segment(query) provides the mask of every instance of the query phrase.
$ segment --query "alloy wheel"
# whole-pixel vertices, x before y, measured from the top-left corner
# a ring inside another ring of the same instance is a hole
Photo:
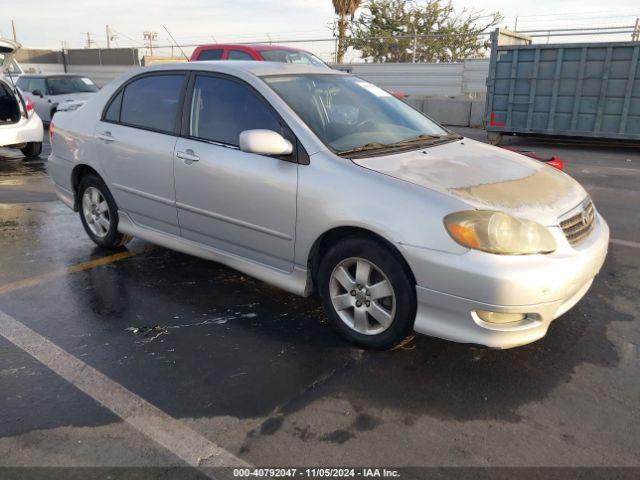
[[[330,277],[329,292],[333,306],[341,320],[354,331],[366,335],[376,335],[381,333],[391,326],[395,317],[396,299],[392,284],[382,270],[370,261],[358,257],[354,257],[343,260],[335,267]]]
[[[111,217],[107,201],[101,192],[96,187],[88,187],[84,192],[82,200],[82,205],[83,215],[87,225],[93,234],[99,238],[103,238],[108,234],[111,224]]]

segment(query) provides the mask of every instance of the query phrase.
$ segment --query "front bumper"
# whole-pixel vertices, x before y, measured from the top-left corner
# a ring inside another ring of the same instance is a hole
[[[609,229],[603,218],[597,213],[595,228],[589,237],[575,247],[571,247],[559,228],[551,228],[559,248],[551,254],[515,256],[490,254],[473,250],[457,255],[402,245],[400,247],[416,277],[417,311],[414,328],[417,332],[464,343],[473,343],[495,348],[509,348],[530,343],[543,337],[552,321],[570,309],[585,295],[604,262],[608,250]],[[528,314],[525,320],[511,324],[500,324],[484,322],[474,313],[478,310]]]
[[[0,147],[16,145],[33,142],[43,142],[44,131],[42,121],[35,112],[30,118],[26,119],[23,116],[18,123],[5,125],[0,125]]]

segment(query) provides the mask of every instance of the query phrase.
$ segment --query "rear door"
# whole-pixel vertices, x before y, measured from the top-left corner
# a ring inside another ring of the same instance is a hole
[[[286,271],[292,271],[293,265],[296,215],[297,165],[294,158],[285,159],[242,152],[238,148],[240,132],[251,129],[269,129],[282,133],[286,127],[264,99],[245,83],[231,77],[203,74],[195,74],[187,99],[183,121],[183,137],[177,141],[175,162],[176,200],[182,237]]]
[[[127,212],[134,222],[142,226],[177,235],[179,231],[176,212],[173,167],[173,153],[176,142],[183,100],[186,74],[179,72],[169,72],[165,71],[136,77],[130,81],[112,98],[95,130],[95,136],[101,164],[107,173],[108,183],[119,207]]]

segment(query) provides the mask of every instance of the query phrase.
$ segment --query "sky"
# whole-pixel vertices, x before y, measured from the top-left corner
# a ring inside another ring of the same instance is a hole
[[[37,48],[82,48],[86,44],[86,31],[96,43],[91,46],[106,47],[106,25],[110,26],[113,35],[118,35],[111,46],[139,46],[143,44],[142,32],[146,30],[158,32],[158,44],[168,45],[172,43],[162,26],[166,26],[181,45],[204,43],[331,38],[334,15],[331,0],[54,0],[0,0],[0,37],[11,37],[11,19],[15,22],[18,40],[26,47]],[[601,1],[585,0],[486,0],[479,2],[464,0],[452,0],[456,9],[474,9],[486,12],[500,11],[504,17],[503,26],[513,27],[517,16],[519,30],[528,29],[598,27],[633,24],[640,15],[640,2],[636,0],[616,0],[607,8]],[[325,57],[333,50],[333,43],[328,41],[297,45]],[[626,35],[605,38],[612,40],[628,39]]]

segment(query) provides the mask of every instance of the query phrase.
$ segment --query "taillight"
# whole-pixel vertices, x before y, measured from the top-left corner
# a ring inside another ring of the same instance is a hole
[[[26,98],[25,103],[27,116],[29,116],[33,113],[34,109],[34,107],[32,101],[28,98]]]
[[[50,122],[49,127],[48,133],[49,131],[49,136],[50,144],[52,144],[53,137],[54,131],[54,123],[52,122]]]

